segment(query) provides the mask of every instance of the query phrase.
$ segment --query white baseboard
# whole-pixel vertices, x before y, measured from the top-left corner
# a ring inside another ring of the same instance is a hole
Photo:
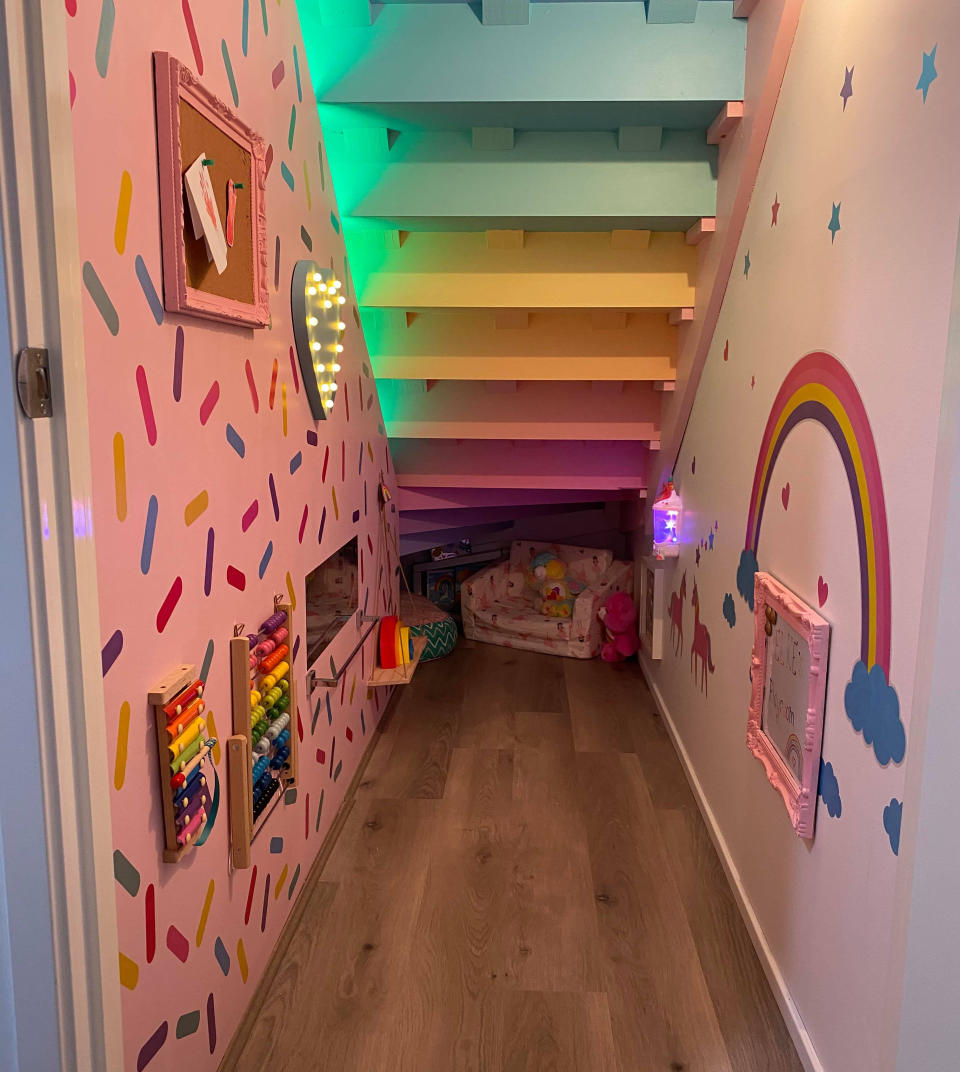
[[[699,779],[642,652],[639,656],[641,669],[682,765],[684,771],[732,889],[741,914],[784,1020],[806,1072],[826,1072],[796,1007],[782,972],[770,948],[713,812],[706,798]]]

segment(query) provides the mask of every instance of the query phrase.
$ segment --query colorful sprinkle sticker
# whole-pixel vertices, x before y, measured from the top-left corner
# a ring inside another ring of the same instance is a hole
[[[107,293],[105,288],[92,264],[87,260],[82,266],[82,276],[85,287],[108,329],[114,337],[119,333],[119,319],[116,309]]]
[[[125,170],[122,172],[115,220],[114,241],[115,248],[118,254],[123,255],[125,251],[133,188],[132,181],[129,171]]]
[[[126,471],[124,441],[122,434],[118,432],[114,435],[113,446],[115,485],[115,502],[117,519],[122,522],[126,519],[127,507]]]
[[[114,767],[114,786],[117,791],[122,790],[125,780],[130,720],[130,705],[128,701],[124,701],[121,705],[119,714]]]
[[[131,897],[136,897],[139,891],[141,880],[140,874],[136,867],[130,862],[120,849],[115,849],[113,856],[114,873],[116,881]]]
[[[189,1036],[195,1033],[199,1029],[201,1015],[200,1010],[194,1010],[181,1015],[178,1019],[175,1033],[178,1040]]]
[[[151,495],[148,505],[141,552],[140,567],[141,571],[144,575],[148,575],[151,565],[159,506],[157,495]]]
[[[203,904],[195,938],[195,944],[198,948],[202,943],[215,891],[215,884],[214,879],[210,879]]]
[[[183,361],[184,351],[184,333],[182,325],[177,325],[174,358],[173,385],[173,397],[176,402],[181,401],[182,389]]]
[[[144,424],[148,442],[153,447],[157,441],[157,428],[145,370],[142,365],[138,365],[136,371],[136,380],[141,406]]]
[[[112,667],[123,648],[123,633],[118,629],[111,636],[104,645],[101,652],[102,666],[102,675],[105,676]]]
[[[153,1059],[165,1043],[168,1033],[168,1021],[163,1021],[157,1029],[143,1045],[138,1055],[136,1068],[138,1072],[142,1072]]]
[[[224,38],[221,43],[221,50],[223,62],[229,85],[235,108],[239,103],[239,96],[237,86],[226,40]]]
[[[183,587],[181,577],[177,576],[174,581],[157,614],[156,621],[157,632],[162,633],[168,623],[171,616],[182,594]]]
[[[122,986],[129,990],[135,990],[139,979],[139,965],[121,952],[119,954],[119,979]]]
[[[114,0],[102,0],[101,7],[101,14],[95,50],[95,62],[97,70],[102,79],[107,77],[116,14]]]
[[[135,261],[135,272],[155,321],[159,325],[163,323],[164,315],[163,307],[143,257],[138,254]]]
[[[203,59],[190,5],[190,0],[182,0],[182,11],[197,70],[196,74],[203,75],[204,67]]]

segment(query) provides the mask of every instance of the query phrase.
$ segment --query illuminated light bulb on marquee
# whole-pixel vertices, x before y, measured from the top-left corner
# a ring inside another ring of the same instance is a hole
[[[320,355],[324,352],[339,354],[344,353],[343,334],[347,328],[339,307],[347,301],[339,292],[344,284],[331,269],[323,268],[312,260],[302,260],[295,264],[291,285],[291,308],[296,347],[306,395],[314,418],[323,421],[334,406],[338,386],[334,376],[342,369],[337,360],[325,362]]]

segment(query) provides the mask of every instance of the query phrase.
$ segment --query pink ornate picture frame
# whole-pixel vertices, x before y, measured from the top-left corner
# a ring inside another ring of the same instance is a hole
[[[225,104],[203,86],[192,71],[166,52],[155,52],[154,56],[164,304],[168,311],[258,327],[266,326],[270,319],[265,208],[266,143]],[[228,215],[228,187],[232,187],[231,239],[226,271],[218,273],[185,213],[184,173],[200,154],[206,158],[220,216],[225,223]]]
[[[754,609],[755,633],[751,665],[752,692],[747,729],[747,746],[763,765],[769,781],[781,795],[797,835],[802,838],[813,838],[818,787],[829,649],[830,623],[766,572],[756,572],[754,582]]]

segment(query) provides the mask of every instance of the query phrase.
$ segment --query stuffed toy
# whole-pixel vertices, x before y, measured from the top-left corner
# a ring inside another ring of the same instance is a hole
[[[611,592],[598,612],[598,616],[604,627],[604,643],[601,650],[602,660],[609,662],[617,662],[628,658],[639,650],[639,639],[637,633],[637,612],[632,598],[626,592]]]
[[[535,603],[539,601],[539,611],[548,617],[567,618],[572,617],[576,596],[583,587],[567,578],[567,565],[551,552],[544,552],[534,557],[527,580],[535,592]]]

